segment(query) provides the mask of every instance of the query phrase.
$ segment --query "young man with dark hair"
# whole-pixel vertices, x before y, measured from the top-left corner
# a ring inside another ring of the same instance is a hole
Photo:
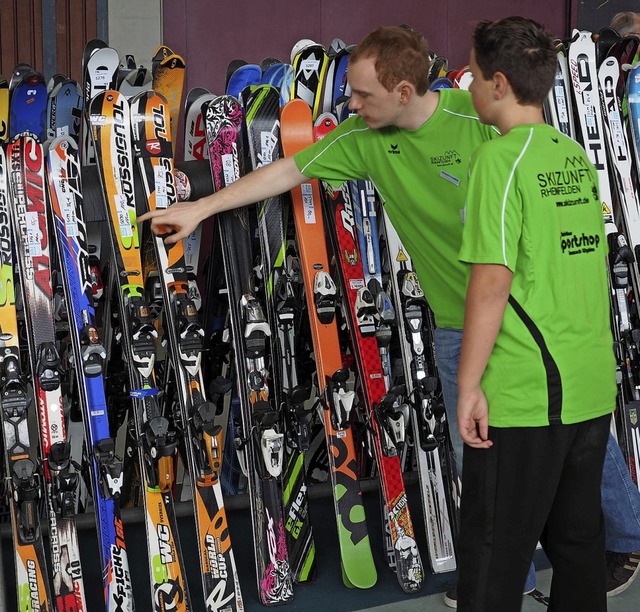
[[[543,121],[542,105],[553,82],[556,66],[554,42],[539,24],[527,19],[515,17],[477,25],[470,62],[473,79],[470,90],[480,121],[497,126],[502,137],[482,145],[473,155],[460,260],[471,264],[458,377],[458,426],[465,445],[459,547],[458,609],[490,612],[519,610],[528,565],[539,539],[553,567],[549,610],[606,611],[605,540],[600,491],[603,461],[616,394],[615,367],[610,321],[606,263],[607,250],[596,171],[580,146]],[[545,177],[560,176],[572,187],[572,196],[560,196],[545,187]]]

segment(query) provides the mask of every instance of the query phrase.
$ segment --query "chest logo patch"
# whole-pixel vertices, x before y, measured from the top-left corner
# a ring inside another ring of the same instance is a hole
[[[431,164],[440,167],[452,166],[462,164],[462,158],[456,150],[447,150],[442,153],[443,154],[431,156],[430,160]]]

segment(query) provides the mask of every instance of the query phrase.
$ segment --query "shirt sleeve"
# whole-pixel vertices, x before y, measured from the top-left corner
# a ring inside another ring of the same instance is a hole
[[[300,172],[309,178],[317,178],[325,181],[337,188],[347,180],[367,179],[368,175],[364,158],[361,152],[362,148],[362,140],[366,139],[366,135],[369,129],[359,117],[350,117],[339,125],[322,139],[299,152],[294,156],[294,160]]]
[[[502,159],[494,154],[493,143],[487,143],[479,148],[471,163],[469,186],[466,203],[462,244],[459,254],[459,260],[468,263],[500,264],[506,266],[513,272],[517,264],[518,245],[522,231],[522,197],[517,185],[516,160]]]

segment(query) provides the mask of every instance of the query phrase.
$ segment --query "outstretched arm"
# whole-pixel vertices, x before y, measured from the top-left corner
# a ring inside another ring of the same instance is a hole
[[[246,175],[224,189],[193,202],[176,203],[168,208],[148,212],[137,218],[140,223],[151,219],[151,230],[157,234],[171,234],[164,240],[169,245],[190,235],[203,220],[214,214],[258,202],[270,197],[283,193],[308,179],[298,169],[292,157],[288,157],[277,160]]]
[[[465,443],[476,448],[488,448],[493,444],[488,438],[488,406],[486,398],[480,387],[481,380],[501,326],[511,287],[512,273],[506,266],[491,264],[473,264],[467,291],[462,346],[458,374],[458,398],[457,417],[460,434]]]

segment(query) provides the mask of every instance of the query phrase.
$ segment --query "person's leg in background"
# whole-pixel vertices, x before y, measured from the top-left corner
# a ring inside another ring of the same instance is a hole
[[[636,578],[640,569],[640,492],[632,480],[627,464],[618,444],[613,435],[609,434],[604,462],[601,492],[606,534],[607,562],[607,596],[614,596],[626,590]]]

